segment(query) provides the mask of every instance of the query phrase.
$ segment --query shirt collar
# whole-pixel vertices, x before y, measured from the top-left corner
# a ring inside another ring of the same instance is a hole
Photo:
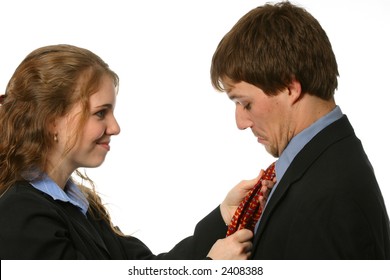
[[[273,187],[266,202],[266,206],[270,200],[278,185],[278,184],[289,166],[295,157],[312,138],[323,129],[343,116],[343,114],[338,105],[332,111],[318,120],[310,126],[295,136],[291,140],[279,158],[275,163],[276,183]],[[256,231],[258,226],[259,222],[256,226]]]
[[[36,179],[29,182],[35,188],[41,191],[50,196],[55,200],[59,200],[61,201],[70,203],[78,207],[83,214],[86,215],[89,205],[88,201],[84,195],[81,191],[71,179],[68,180],[64,189],[64,190],[59,187],[48,175],[44,173]]]
[[[293,138],[291,140],[284,151],[282,153],[280,157],[277,161],[275,165],[276,174],[277,182],[282,178],[285,172],[295,157],[311,139],[327,126],[344,116],[339,106],[336,106],[332,111],[318,120],[310,126],[298,134]]]

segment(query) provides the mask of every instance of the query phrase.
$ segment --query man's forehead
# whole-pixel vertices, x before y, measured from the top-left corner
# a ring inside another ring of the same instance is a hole
[[[234,82],[231,80],[224,80],[222,83],[224,90],[230,99],[233,100],[244,98],[245,96],[241,91],[237,89],[237,85],[241,83]]]
[[[228,78],[225,77],[220,79],[220,83],[225,92],[229,95],[235,87],[236,82],[235,82],[229,78]]]

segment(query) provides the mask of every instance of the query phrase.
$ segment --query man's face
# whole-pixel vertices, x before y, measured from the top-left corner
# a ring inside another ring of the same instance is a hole
[[[223,83],[228,96],[236,105],[235,115],[236,119],[237,127],[242,130],[250,128],[257,139],[259,143],[263,144],[268,152],[275,157],[279,157],[291,138],[292,134],[290,130],[290,126],[292,118],[290,116],[291,108],[288,88],[274,96],[268,96],[259,88],[251,84],[244,82],[238,83]]]

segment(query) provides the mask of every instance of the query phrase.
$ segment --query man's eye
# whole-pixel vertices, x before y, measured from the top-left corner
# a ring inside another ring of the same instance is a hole
[[[249,103],[245,105],[244,108],[244,109],[249,110],[251,109],[251,104]]]

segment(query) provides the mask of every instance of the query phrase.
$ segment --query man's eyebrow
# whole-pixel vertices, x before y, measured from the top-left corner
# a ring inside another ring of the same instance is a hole
[[[234,85],[225,84],[225,85],[224,89],[230,100],[235,101],[233,100],[239,99],[245,97],[243,96],[238,93],[236,93]]]
[[[228,96],[230,100],[234,100],[237,99],[237,96],[233,94],[228,94]]]
[[[244,97],[240,95],[235,93],[228,92],[227,94],[230,100],[234,100],[233,101],[237,99],[243,98]]]

